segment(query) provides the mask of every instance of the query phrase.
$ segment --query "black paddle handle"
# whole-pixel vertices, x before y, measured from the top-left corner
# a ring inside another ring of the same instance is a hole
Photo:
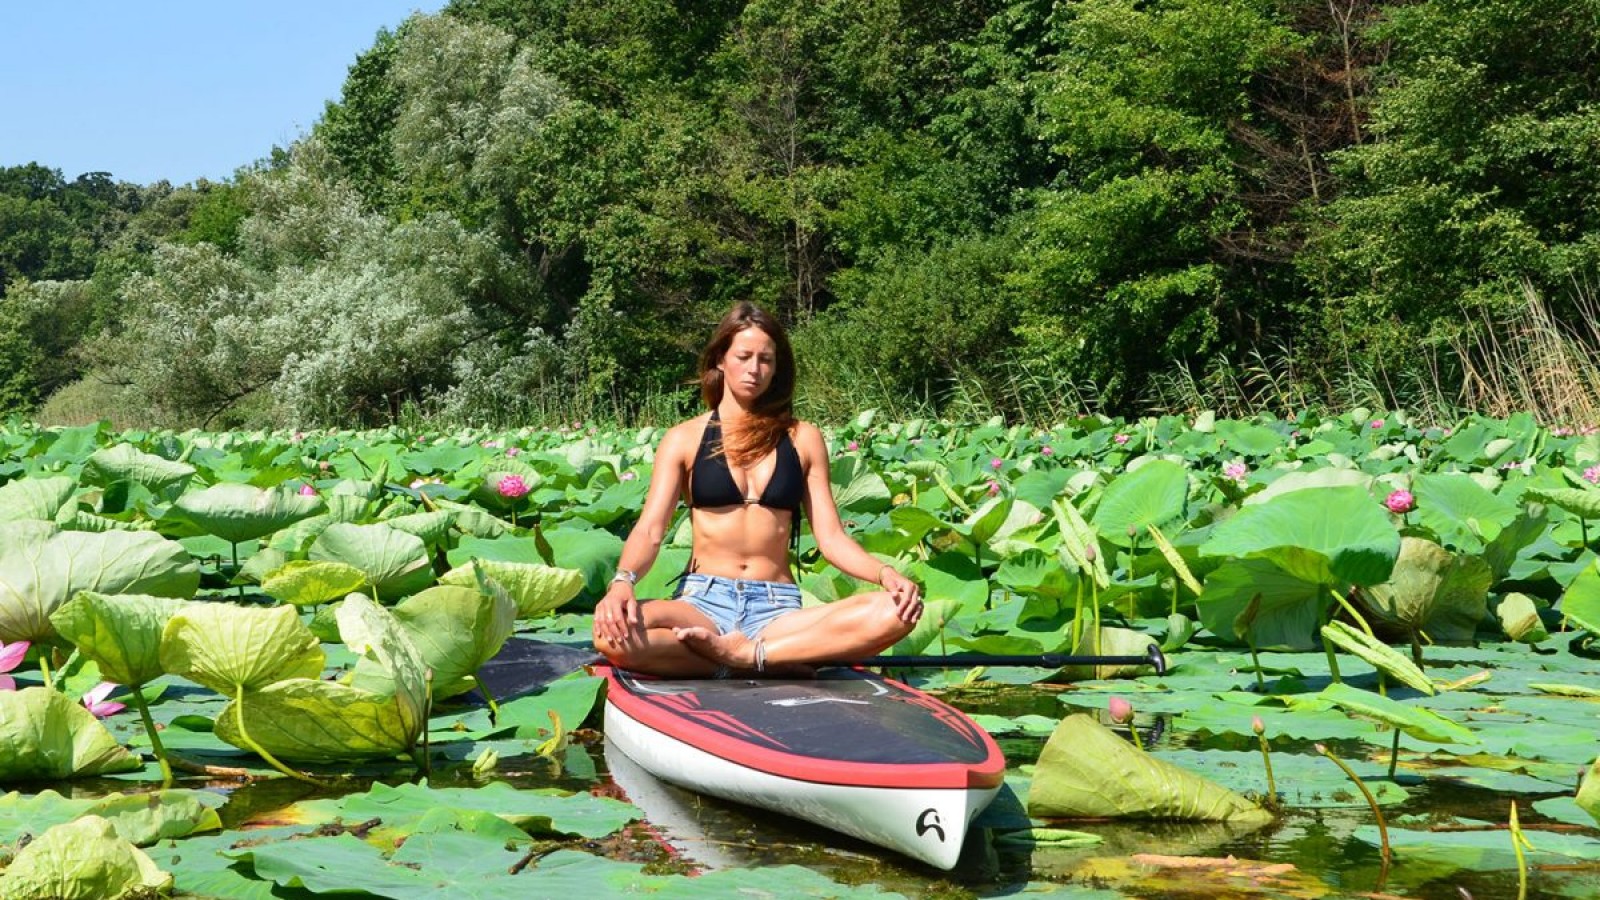
[[[1077,655],[1059,654],[987,655],[975,654],[951,656],[876,656],[850,661],[840,661],[839,665],[892,668],[934,668],[992,666],[1056,668],[1085,665],[1151,665],[1159,675],[1167,672],[1167,661],[1159,646],[1152,643],[1144,655]]]

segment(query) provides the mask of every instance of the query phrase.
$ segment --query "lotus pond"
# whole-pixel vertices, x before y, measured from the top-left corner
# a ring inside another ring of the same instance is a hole
[[[1600,684],[1595,680],[1600,584],[1588,521],[1600,517],[1600,435],[1513,419],[1468,419],[1445,428],[1359,410],[1333,417],[1069,422],[1053,429],[860,419],[832,431],[834,493],[858,541],[922,582],[931,613],[895,653],[1136,653],[1152,640],[1167,650],[1172,669],[955,669],[901,673],[973,715],[1007,750],[1008,786],[974,826],[961,866],[942,874],[831,833],[686,794],[643,776],[606,749],[595,715],[599,681],[577,666],[590,615],[645,492],[657,431],[225,433],[0,428],[0,671],[0,841],[0,897],[653,896],[1586,897],[1600,895]],[[866,588],[828,569],[803,538],[796,571],[810,603]],[[683,526],[639,587],[660,596],[689,554]]]

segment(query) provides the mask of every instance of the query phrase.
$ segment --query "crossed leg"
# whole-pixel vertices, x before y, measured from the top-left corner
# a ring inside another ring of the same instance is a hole
[[[760,634],[764,667],[769,668],[862,658],[880,652],[910,633],[915,623],[903,621],[889,592],[878,591],[788,612],[772,620]],[[673,626],[672,637],[697,655],[713,664],[739,669],[755,669],[757,664],[757,642],[739,631],[720,635],[710,622]]]
[[[641,622],[632,627],[627,643],[615,644],[597,634],[593,635],[594,647],[614,665],[620,668],[666,676],[707,677],[715,674],[723,663],[708,658],[678,638],[677,631],[681,629],[699,629],[708,634],[717,634],[717,628],[710,618],[687,602],[678,600],[652,600],[639,605]]]

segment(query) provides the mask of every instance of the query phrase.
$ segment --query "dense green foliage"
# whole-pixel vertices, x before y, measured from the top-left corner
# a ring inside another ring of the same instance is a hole
[[[1,407],[25,411],[77,379],[53,412],[171,423],[380,423],[416,415],[466,422],[547,421],[572,415],[654,419],[686,409],[688,362],[710,323],[735,298],[767,304],[795,327],[808,413],[833,420],[864,405],[951,415],[980,408],[1033,417],[1086,406],[1127,413],[1152,401],[1163,378],[1271,359],[1294,380],[1296,401],[1344,403],[1335,382],[1370,377],[1395,404],[1420,380],[1446,395],[1484,366],[1482,333],[1514,323],[1534,296],[1560,321],[1586,309],[1600,256],[1596,0],[1341,0],[1083,0],[716,2],[462,0],[377,36],[313,132],[221,185],[136,187],[94,173],[70,182],[39,164],[0,171]]]

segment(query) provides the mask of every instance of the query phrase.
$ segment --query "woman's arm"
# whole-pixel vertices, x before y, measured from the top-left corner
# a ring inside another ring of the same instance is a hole
[[[691,430],[683,423],[669,430],[662,440],[655,455],[651,480],[639,518],[626,539],[619,561],[618,573],[595,609],[595,632],[616,644],[626,644],[633,628],[642,621],[633,583],[648,572],[657,557],[678,502],[686,469],[684,444]]]
[[[903,617],[911,615],[906,621],[914,621],[913,611],[921,604],[919,588],[891,565],[882,563],[865,551],[844,529],[832,492],[827,448],[819,429],[808,423],[801,423],[796,427],[795,442],[806,474],[806,513],[809,518],[813,535],[824,558],[844,573],[861,580],[880,585],[892,595]]]

